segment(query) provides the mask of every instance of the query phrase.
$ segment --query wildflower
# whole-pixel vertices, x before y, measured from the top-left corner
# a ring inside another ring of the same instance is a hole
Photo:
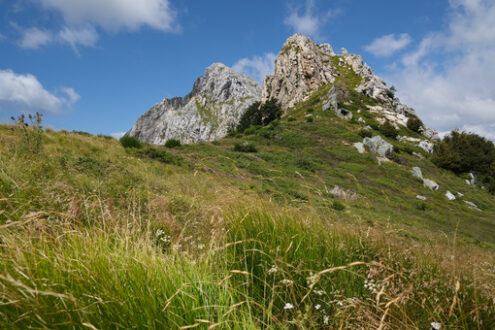
[[[312,285],[316,282],[317,278],[317,276],[316,275],[312,275],[308,277],[307,276],[306,281],[308,285]]]
[[[323,296],[325,293],[325,291],[323,290],[315,290],[314,293],[319,296]]]
[[[202,250],[205,246],[206,245],[201,243],[199,244],[198,244],[197,248],[200,250]]]
[[[328,325],[329,323],[329,316],[325,315],[323,319],[324,325]]]
[[[294,282],[292,280],[286,279],[284,279],[280,282],[284,285],[289,286],[293,285]]]
[[[315,307],[316,310],[319,310],[321,307],[320,303],[319,305],[318,303]]]
[[[277,272],[278,270],[278,269],[275,265],[271,265],[273,266],[268,270],[268,274],[273,274]]]
[[[440,330],[441,328],[441,323],[437,322],[431,322],[431,325],[432,329],[436,330]]]
[[[286,303],[284,307],[284,310],[290,310],[294,308],[294,306],[290,303]]]
[[[342,301],[338,301],[337,304],[338,306],[342,307],[343,306],[343,302]]]

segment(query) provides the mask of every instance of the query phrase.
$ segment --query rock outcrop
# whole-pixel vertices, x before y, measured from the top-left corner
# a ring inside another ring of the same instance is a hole
[[[335,54],[330,44],[316,44],[309,38],[296,33],[286,41],[276,60],[274,73],[265,77],[260,101],[264,102],[271,98],[278,99],[284,110],[304,101],[321,86],[334,83],[341,73],[342,66],[347,66],[362,80],[355,89],[358,92],[378,100],[381,104],[368,110],[380,113],[379,119],[391,121],[395,126],[406,126],[408,118],[416,116],[416,112],[411,108],[401,103],[399,99],[394,95],[394,90],[388,87],[382,79],[375,75],[372,69],[365,63],[359,55],[349,54],[346,49],[342,49],[340,55]],[[334,85],[322,99],[322,110],[334,110],[341,119],[352,119],[352,113],[348,114],[338,107],[340,92]],[[438,136],[435,131],[424,127],[421,132],[428,138],[437,140]]]
[[[286,41],[276,60],[274,73],[265,77],[261,97],[262,102],[264,102],[272,97],[278,99],[281,104],[283,109],[287,109],[303,101],[319,87],[326,84],[334,82],[334,77],[335,69],[331,62],[331,56],[335,56],[332,47],[328,44],[318,45],[309,38],[296,33]]]
[[[363,144],[369,148],[370,152],[377,155],[382,157],[386,157],[387,153],[392,152],[393,152],[393,145],[387,142],[380,136],[375,136],[371,138],[365,137],[363,140]]]
[[[212,141],[223,137],[227,135],[229,128],[236,126],[245,110],[253,103],[259,99],[261,92],[261,88],[254,80],[247,76],[236,72],[230,68],[220,63],[214,63],[206,69],[204,75],[197,79],[191,92],[186,96],[163,100],[142,115],[127,134],[135,137],[144,142],[155,144],[163,144],[169,139],[174,138],[179,140],[183,143],[192,143],[200,141]]]

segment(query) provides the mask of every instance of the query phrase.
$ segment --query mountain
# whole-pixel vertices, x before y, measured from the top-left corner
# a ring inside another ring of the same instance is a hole
[[[254,80],[247,76],[236,72],[230,68],[220,63],[214,63],[206,69],[203,75],[194,82],[192,91],[186,96],[163,100],[142,115],[127,134],[135,137],[144,142],[155,144],[163,144],[169,139],[177,139],[184,143],[192,143],[200,141],[210,141],[219,139],[227,135],[229,129],[235,126],[244,112],[251,104],[259,99],[261,88]]]

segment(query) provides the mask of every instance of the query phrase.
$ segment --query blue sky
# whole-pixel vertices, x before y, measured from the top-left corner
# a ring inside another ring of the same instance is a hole
[[[469,129],[495,140],[495,27],[495,2],[482,0],[419,1],[365,0],[246,1],[108,0],[0,0],[0,121],[8,123],[10,116],[39,110],[45,114],[45,124],[55,129],[80,130],[94,133],[111,134],[128,130],[142,113],[165,97],[184,96],[189,92],[195,79],[213,62],[222,62],[259,80],[273,69],[273,60],[287,38],[297,31],[310,36],[317,42],[329,42],[338,53],[341,47],[362,55],[364,60],[391,85],[395,85],[402,100],[414,107],[428,125],[442,132],[455,128]]]

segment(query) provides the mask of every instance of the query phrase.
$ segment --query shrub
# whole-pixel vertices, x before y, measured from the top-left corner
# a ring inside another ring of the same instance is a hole
[[[449,170],[457,174],[472,172],[478,176],[481,183],[486,184],[490,192],[495,192],[495,144],[476,134],[472,133],[453,131],[450,136],[446,136],[441,142],[435,145],[432,157],[432,162],[439,167]]]
[[[427,204],[423,202],[417,202],[416,205],[416,209],[420,210],[421,211],[426,211],[427,207]]]
[[[309,123],[313,122],[313,117],[308,117],[307,116],[306,121]]]
[[[407,127],[411,130],[418,133],[423,125],[423,123],[418,117],[414,116],[415,117],[410,117],[407,122]]]
[[[307,115],[308,114],[310,114],[314,113],[314,109],[312,108],[310,108],[306,110]]]
[[[138,149],[142,148],[143,145],[141,141],[140,141],[136,138],[132,136],[126,136],[123,136],[120,140],[121,145],[125,148],[134,148]]]
[[[387,120],[384,124],[379,127],[379,131],[386,137],[393,138],[395,139],[398,133],[397,129],[388,121]]]
[[[281,107],[277,99],[273,98],[264,103],[256,102],[249,106],[245,113],[243,114],[237,127],[237,131],[242,132],[248,128],[252,126],[257,125],[265,126],[275,120],[280,119],[281,115]]]
[[[294,117],[290,116],[287,118],[288,122],[292,122],[297,120],[294,118]]]
[[[335,200],[332,205],[332,208],[338,211],[343,211],[345,209],[345,205],[341,202],[337,200]]]
[[[151,159],[156,160],[162,163],[169,164],[181,165],[183,158],[180,156],[166,152],[165,150],[157,148],[150,146],[143,148],[136,149],[136,148],[132,149],[135,155],[142,158],[147,158]]]
[[[242,143],[235,143],[234,146],[233,150],[239,152],[253,153],[257,152],[257,151],[256,147],[253,144],[246,142]]]
[[[165,144],[166,147],[168,148],[172,148],[177,147],[181,145],[181,142],[177,139],[171,138],[173,139],[168,139]]]
[[[386,157],[396,163],[401,164],[402,164],[402,161],[398,154],[395,152],[389,151],[386,153]]]
[[[380,128],[378,124],[373,123],[369,123],[369,125],[373,130],[378,131],[379,131],[379,127]]]
[[[372,132],[368,130],[364,129],[361,129],[358,133],[358,135],[364,138],[368,137],[369,138],[373,137],[372,136]]]

